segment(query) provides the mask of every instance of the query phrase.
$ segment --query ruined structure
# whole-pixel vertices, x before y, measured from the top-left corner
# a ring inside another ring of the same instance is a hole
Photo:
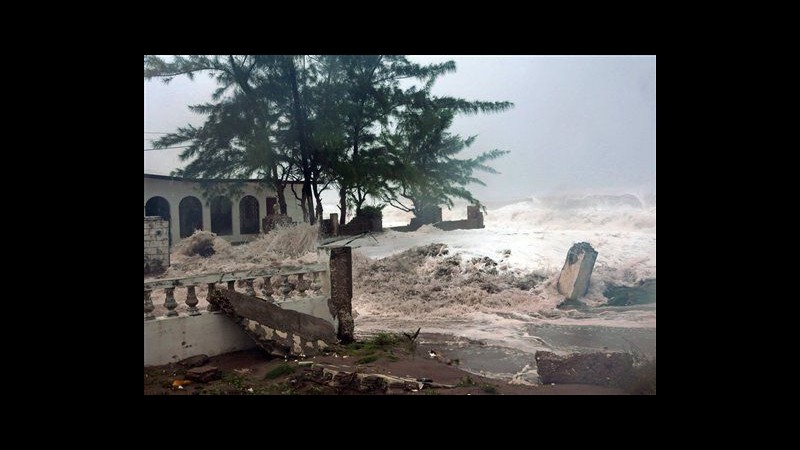
[[[598,254],[589,243],[581,242],[573,245],[568,252],[565,263],[559,276],[557,286],[558,292],[564,295],[568,301],[573,301],[585,295],[588,291],[591,274]]]
[[[212,356],[233,351],[251,348],[256,345],[275,355],[290,355],[313,354],[336,341],[349,342],[353,339],[351,249],[347,247],[319,248],[320,263],[294,267],[288,266],[144,281],[145,365],[158,365],[179,360],[200,353]],[[151,291],[162,289],[166,292],[164,306],[168,312],[162,317],[155,317]],[[208,308],[203,312],[198,307],[197,286],[208,285]],[[186,289],[186,313],[178,313],[175,289]],[[255,291],[254,280],[263,277],[264,284],[260,293]],[[243,293],[236,292],[236,282],[245,288]]]
[[[484,223],[483,214],[480,210],[480,207],[475,205],[471,205],[467,207],[467,220],[445,221],[441,221],[432,225],[438,228],[447,231],[458,229],[477,229],[484,228]]]
[[[166,269],[170,263],[169,228],[168,230],[169,222],[157,216],[153,217],[144,216],[144,274],[159,272]]]

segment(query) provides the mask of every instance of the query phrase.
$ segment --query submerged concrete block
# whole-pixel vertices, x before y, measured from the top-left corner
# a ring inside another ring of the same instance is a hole
[[[598,254],[589,243],[581,242],[573,245],[568,252],[565,263],[560,273],[557,285],[558,292],[564,295],[569,300],[575,300],[587,294],[591,275]]]

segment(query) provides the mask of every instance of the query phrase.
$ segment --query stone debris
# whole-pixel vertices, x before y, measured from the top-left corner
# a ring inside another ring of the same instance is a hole
[[[598,254],[589,243],[581,242],[573,245],[568,252],[565,263],[558,278],[557,288],[559,293],[565,295],[566,299],[574,301],[585,295],[588,291],[591,274]]]
[[[203,383],[217,379],[219,379],[221,376],[220,372],[218,368],[214,366],[200,366],[188,370],[186,374],[186,378],[195,381],[201,382]]]
[[[535,355],[537,370],[540,380],[544,384],[556,383],[561,384],[586,384],[619,387],[625,387],[632,381],[634,374],[633,359],[629,353],[612,352],[608,353],[603,352],[583,354],[572,354],[565,356],[559,356],[554,353],[545,351],[537,351]]]

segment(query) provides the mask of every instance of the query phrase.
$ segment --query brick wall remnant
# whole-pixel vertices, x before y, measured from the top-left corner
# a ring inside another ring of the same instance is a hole
[[[169,222],[158,216],[144,216],[144,274],[162,271],[169,267],[170,263],[169,228]]]

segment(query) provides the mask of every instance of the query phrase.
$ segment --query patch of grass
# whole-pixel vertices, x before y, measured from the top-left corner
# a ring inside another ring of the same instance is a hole
[[[479,385],[471,378],[472,377],[468,375],[463,377],[462,377],[458,384],[455,386],[460,387],[471,387]]]
[[[375,361],[380,357],[376,355],[370,355],[362,358],[356,361],[356,364],[365,364],[370,363]]]
[[[499,392],[496,386],[490,384],[487,384],[483,385],[482,390],[486,393],[495,395],[500,393]]]
[[[398,357],[392,354],[386,356],[386,359],[393,362],[398,361],[399,359]]]
[[[310,395],[325,395],[325,391],[322,387],[318,386],[312,386],[308,389],[307,394]]]
[[[286,363],[282,363],[271,370],[265,375],[264,379],[274,379],[284,375],[288,375],[295,372],[295,367],[292,366]]]
[[[654,358],[651,360],[647,360],[640,366],[636,368],[634,378],[628,390],[631,394],[644,395],[656,395],[656,359]]]
[[[222,381],[232,386],[238,390],[244,390],[244,376],[239,374],[231,373],[223,374]]]
[[[423,391],[424,395],[441,395],[438,391],[431,389],[426,389]]]

